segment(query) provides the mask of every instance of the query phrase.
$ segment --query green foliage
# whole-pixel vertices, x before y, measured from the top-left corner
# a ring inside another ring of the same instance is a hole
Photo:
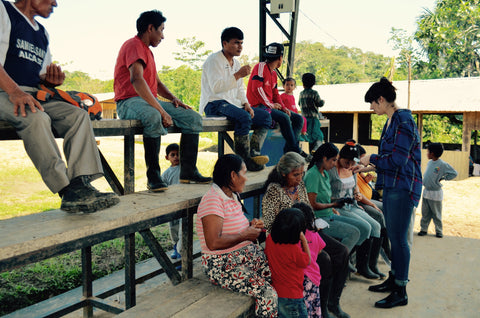
[[[184,62],[195,70],[200,70],[201,66],[204,61],[212,52],[211,50],[205,50],[205,43],[196,39],[196,37],[177,39],[177,44],[181,46],[182,52],[173,52],[175,59]]]
[[[201,70],[196,70],[185,65],[183,65],[175,69],[168,67],[163,67],[161,71],[159,71],[159,76],[161,80],[172,93],[185,103],[189,105],[197,111],[199,106],[201,90]]]
[[[71,90],[85,92],[93,94],[100,93],[107,93],[113,91],[113,80],[104,81],[97,79],[93,79],[86,73],[79,71],[70,72],[68,71],[64,71],[66,76],[64,83],[60,86],[58,88],[66,91]]]
[[[318,42],[313,43],[306,41],[302,41],[296,45],[294,77],[300,81],[302,74],[309,72],[315,74],[317,79],[317,84],[335,84],[365,82],[377,80],[383,75],[388,67],[390,60],[388,57],[370,52],[363,53],[360,49],[342,46],[337,48],[333,46],[329,48]]]
[[[443,78],[447,77],[480,76],[480,71],[479,67],[480,57],[480,0],[438,0],[434,11],[427,10],[422,14],[417,22],[418,28],[415,34],[415,38],[421,46],[428,59],[428,63],[420,63],[416,66],[432,78],[439,77]]]
[[[449,143],[462,144],[462,121],[458,121],[453,115],[424,115],[423,120],[423,142],[429,141],[436,142]]]

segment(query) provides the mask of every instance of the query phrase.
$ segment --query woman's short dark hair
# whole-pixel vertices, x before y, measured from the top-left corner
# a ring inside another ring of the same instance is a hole
[[[166,19],[160,11],[156,10],[150,10],[152,11],[148,11],[141,13],[141,14],[138,19],[137,18],[136,24],[138,35],[140,35],[144,34],[147,30],[149,25],[153,25],[156,30],[159,26],[166,21]]]
[[[299,209],[293,208],[288,208],[279,212],[275,218],[273,223],[271,233],[272,239],[275,243],[284,244],[295,244],[299,242],[300,233],[305,232],[306,228],[305,219],[303,213]]]
[[[303,213],[305,220],[306,225],[306,229],[310,230],[311,231],[317,232],[318,230],[315,225],[315,217],[314,212],[311,206],[310,205],[303,202],[298,202],[291,206],[294,208],[299,209]]]
[[[354,160],[354,158],[359,158],[359,150],[355,142],[356,141],[350,140],[352,141],[347,141],[344,146],[340,149],[339,156],[340,158],[344,158],[350,160]]]
[[[229,187],[231,184],[231,172],[239,173],[241,171],[243,162],[242,158],[240,156],[233,154],[227,154],[220,157],[217,161],[214,167],[213,174],[213,182],[220,187],[224,186],[225,187]]]
[[[234,27],[227,27],[229,28],[225,28],[222,32],[221,37],[222,47],[223,45],[223,41],[228,42],[233,39],[243,40],[244,36],[243,32],[238,28]]]
[[[306,88],[310,88],[314,86],[316,81],[316,78],[314,74],[312,73],[306,73],[302,75],[302,82],[304,87]]]
[[[315,151],[315,152],[311,161],[308,168],[309,169],[316,165],[316,166],[320,166],[323,162],[323,160],[324,156],[327,160],[338,155],[339,151],[338,148],[332,143],[328,142],[323,144]]]
[[[379,82],[374,83],[369,89],[365,95],[365,103],[371,103],[378,100],[381,96],[385,98],[387,102],[391,103],[396,100],[396,89],[388,79],[384,77],[382,77]]]
[[[266,189],[271,182],[279,183],[282,187],[286,185],[286,180],[285,176],[294,170],[306,164],[305,159],[299,154],[295,152],[287,152],[280,158],[277,164],[273,170],[269,174],[265,183],[264,188]]]

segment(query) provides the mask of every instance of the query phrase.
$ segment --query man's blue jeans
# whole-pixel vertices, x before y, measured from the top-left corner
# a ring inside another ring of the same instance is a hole
[[[291,318],[296,317],[307,318],[308,316],[305,302],[303,298],[298,299],[284,298],[278,297],[278,318]]]
[[[156,138],[167,134],[167,130],[163,127],[161,114],[158,110],[151,106],[141,97],[137,96],[138,97],[133,97],[117,102],[117,113],[121,119],[136,119],[141,121],[144,128],[143,136],[147,137]],[[180,128],[182,133],[189,134],[197,134],[202,131],[203,121],[202,123],[202,118],[197,112],[192,109],[186,109],[180,106],[176,108],[172,103],[161,101],[157,99],[163,108],[171,117],[176,127]]]
[[[273,120],[279,124],[281,133],[284,138],[286,143],[284,149],[284,153],[291,151],[299,153],[301,152],[298,142],[302,127],[303,127],[303,117],[300,115],[293,112],[289,116],[282,111],[275,109],[270,109],[270,115]],[[263,105],[260,105],[255,108],[262,110],[264,113],[268,113],[267,107]]]
[[[414,203],[408,190],[392,188],[384,188],[383,193],[383,205],[387,231],[391,244],[392,259],[391,264],[392,273],[394,273],[396,283],[403,286],[407,284],[410,258],[410,249],[407,240],[408,227],[409,227],[414,207]]]
[[[226,116],[228,120],[235,122],[235,126],[234,135],[247,135],[252,125],[255,127],[259,127],[270,128],[272,121],[270,114],[267,113],[256,108],[252,108],[254,112],[254,116],[255,117],[251,118],[249,113],[244,110],[244,109],[231,104],[224,100],[216,100],[208,103],[205,107],[204,111],[207,116]]]

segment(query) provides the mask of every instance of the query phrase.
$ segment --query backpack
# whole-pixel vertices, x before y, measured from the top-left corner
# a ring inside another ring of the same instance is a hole
[[[102,106],[96,97],[87,93],[75,91],[64,91],[59,89],[47,87],[42,84],[39,90],[32,95],[40,102],[47,102],[53,99],[63,101],[83,109],[88,112],[91,120],[100,120],[102,115]]]

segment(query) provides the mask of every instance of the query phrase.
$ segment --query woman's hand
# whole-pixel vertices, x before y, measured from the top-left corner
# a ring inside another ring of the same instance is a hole
[[[261,232],[261,228],[258,228],[252,225],[250,226],[240,233],[243,238],[245,238],[241,241],[245,241],[248,240],[254,242],[256,241]]]
[[[337,215],[341,215],[340,214],[335,208],[332,208],[333,213]]]
[[[250,225],[256,228],[263,229],[265,227],[264,224],[263,220],[258,219],[254,218],[250,223]]]

